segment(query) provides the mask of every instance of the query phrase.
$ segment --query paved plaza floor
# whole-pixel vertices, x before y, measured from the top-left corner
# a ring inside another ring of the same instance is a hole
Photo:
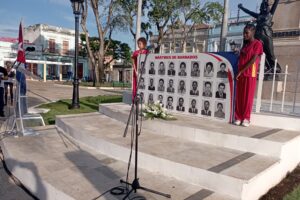
[[[46,83],[39,81],[27,81],[28,87],[28,107],[30,107],[49,102],[56,101],[60,99],[70,99],[72,96],[72,87],[64,87],[59,85],[54,82],[46,82]],[[5,171],[1,162],[0,163],[0,194],[1,200],[22,200],[33,199],[23,191],[20,187],[15,184]],[[89,96],[106,95],[117,94],[122,91],[109,92],[102,90],[97,89],[95,90],[80,88],[80,97]],[[6,115],[12,114],[12,110],[7,108],[6,109]],[[0,126],[4,122],[5,118],[0,118]]]

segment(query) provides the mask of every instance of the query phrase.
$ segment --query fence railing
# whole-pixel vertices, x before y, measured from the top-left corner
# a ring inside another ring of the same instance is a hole
[[[274,72],[270,73],[264,73],[264,67],[260,67],[258,82],[257,92],[255,104],[255,113],[264,112],[268,112],[287,115],[300,116],[300,100],[298,96],[300,95],[299,89],[300,85],[299,82],[300,70],[300,66],[298,66],[296,72],[289,72],[289,67],[287,64],[284,68],[282,73],[276,73],[276,67],[274,68]],[[262,58],[261,65],[259,66],[264,66],[265,62],[265,54]],[[269,80],[265,80],[265,75],[272,78]],[[275,65],[277,67],[277,59]]]

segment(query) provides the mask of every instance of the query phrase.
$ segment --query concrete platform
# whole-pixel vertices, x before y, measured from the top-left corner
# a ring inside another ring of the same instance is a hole
[[[195,142],[199,142],[207,144],[230,148],[262,155],[274,157],[278,158],[282,158],[284,152],[289,151],[290,144],[297,140],[300,140],[300,132],[280,129],[278,128],[271,128],[259,126],[251,126],[247,128],[239,126],[234,126],[227,123],[223,123],[211,120],[181,115],[174,115],[178,119],[174,121],[156,120],[148,120],[143,122],[143,128],[151,131],[151,133],[174,137]],[[126,123],[128,118],[128,114],[130,110],[130,106],[122,103],[116,103],[114,104],[103,104],[99,106],[100,113],[122,122]],[[295,122],[291,121],[292,125]]]
[[[37,197],[42,200],[48,199],[51,200],[83,200],[92,199],[107,200],[122,199],[124,195],[118,196],[113,196],[109,193],[103,194],[109,189],[116,186],[120,186],[119,180],[126,177],[127,163],[96,152],[80,142],[76,141],[60,132],[54,126],[39,128],[35,129],[39,135],[16,138],[5,138],[1,143],[7,165],[15,176]],[[190,200],[233,200],[235,199],[200,187],[195,185],[180,181],[171,177],[162,176],[161,174],[150,172],[146,170],[140,169],[139,174],[141,184],[146,187],[163,192],[171,194],[173,200],[181,200],[185,199]],[[164,200],[166,198],[139,190],[139,192],[130,196],[132,198],[138,196],[144,197],[150,200]],[[7,200],[6,196],[1,195],[0,199]],[[132,180],[132,174],[133,170],[132,165],[130,180]],[[16,199],[28,199],[20,197]]]
[[[143,122],[144,128],[140,140],[139,167],[151,172],[174,178],[226,196],[230,196],[232,199],[253,200],[257,199],[275,185],[290,171],[296,167],[300,160],[299,148],[300,140],[299,134],[294,132],[276,131],[270,131],[270,129],[259,127],[254,127],[247,129],[217,122],[189,119],[184,117],[174,121],[165,122],[158,120]],[[101,107],[101,112],[109,115],[93,114],[78,116],[58,117],[56,121],[58,128],[67,134],[97,151],[115,159],[126,162],[130,151],[130,142],[129,135],[126,139],[122,137],[125,125],[124,121],[129,108],[121,104],[115,104]],[[250,141],[252,146],[242,147]],[[244,140],[244,144],[239,142]]]

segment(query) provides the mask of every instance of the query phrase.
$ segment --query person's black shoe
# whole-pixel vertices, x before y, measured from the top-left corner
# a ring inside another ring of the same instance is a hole
[[[4,113],[0,113],[0,117],[5,117],[5,114]]]

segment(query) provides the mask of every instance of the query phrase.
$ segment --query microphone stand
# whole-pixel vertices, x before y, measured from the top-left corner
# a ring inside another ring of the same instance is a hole
[[[132,127],[133,129],[135,126],[135,164],[134,175],[134,179],[132,183],[130,183],[121,179],[120,182],[126,184],[127,186],[131,186],[131,189],[126,195],[123,199],[124,200],[133,192],[135,192],[136,193],[138,189],[146,191],[155,194],[163,196],[167,198],[171,198],[171,195],[160,192],[141,186],[139,182],[138,173],[138,142],[139,142],[138,138],[140,135],[139,130],[139,126],[138,122],[139,118],[139,103],[143,104],[142,103],[142,99],[140,99],[140,94],[139,96],[138,91],[141,79],[143,75],[141,67],[139,67],[140,69],[136,71],[140,71],[138,78],[138,81],[136,87],[136,95],[134,96],[126,126],[123,137],[126,137],[128,131],[130,120],[133,113],[135,115]],[[147,53],[144,60],[144,65],[145,67],[146,63],[149,53]],[[134,109],[135,107],[135,111],[134,113]],[[140,56],[141,58],[141,53]]]

